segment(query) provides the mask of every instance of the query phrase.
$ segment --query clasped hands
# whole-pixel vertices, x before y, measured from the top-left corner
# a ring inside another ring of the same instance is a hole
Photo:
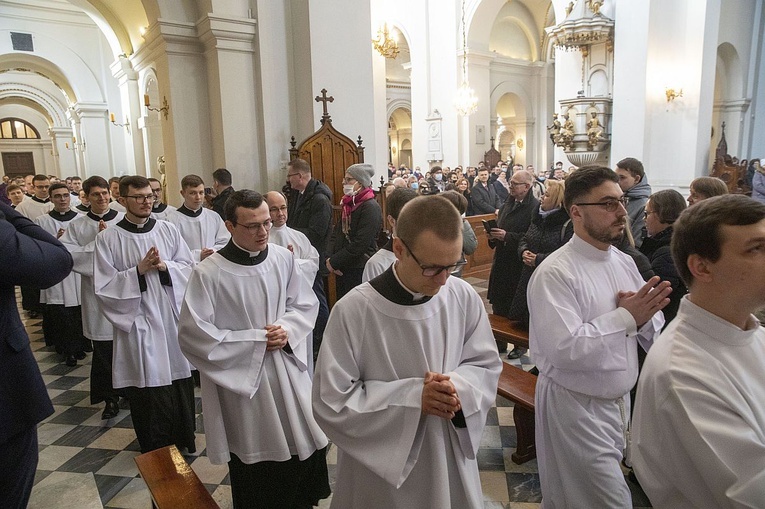
[[[423,385],[422,398],[422,412],[427,415],[432,415],[446,419],[452,419],[461,408],[461,404],[454,384],[450,381],[450,377],[446,375],[430,371],[426,373]]]
[[[161,260],[158,249],[155,247],[151,247],[143,258],[138,264],[137,268],[139,275],[143,275],[152,270],[168,271],[165,263]]]
[[[284,348],[288,342],[288,334],[286,330],[281,327],[281,325],[265,325],[267,344],[267,351],[272,351]]]
[[[660,276],[654,276],[642,287],[637,292],[627,291],[620,291],[617,296],[618,300],[618,306],[623,308],[630,312],[639,328],[651,319],[655,313],[659,311],[669,304],[670,300],[668,297],[672,291],[671,284],[667,281],[660,282]]]

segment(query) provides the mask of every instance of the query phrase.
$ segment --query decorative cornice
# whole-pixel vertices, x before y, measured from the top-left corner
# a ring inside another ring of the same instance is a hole
[[[220,50],[254,53],[255,49],[255,39],[257,20],[249,18],[228,18],[219,16],[207,15],[196,22],[196,31],[200,41],[204,46],[206,52],[214,48]]]

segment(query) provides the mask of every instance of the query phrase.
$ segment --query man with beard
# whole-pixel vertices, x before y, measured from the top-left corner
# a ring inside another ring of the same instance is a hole
[[[548,256],[531,277],[527,294],[530,305],[530,337],[531,353],[540,372],[535,394],[536,416],[536,444],[544,507],[632,507],[631,494],[620,467],[629,443],[630,404],[628,393],[636,382],[638,370],[638,343],[647,351],[665,323],[660,310],[669,303],[670,284],[653,277],[645,284],[632,259],[610,245],[624,233],[627,213],[618,175],[606,167],[589,167],[578,170],[567,179],[563,201],[574,226],[574,236],[567,244]]]
[[[163,202],[163,197],[162,196],[163,192],[161,182],[155,178],[148,178],[151,186],[152,192],[154,195],[154,204],[153,204],[151,217],[160,220],[167,220],[169,216],[176,208]]]

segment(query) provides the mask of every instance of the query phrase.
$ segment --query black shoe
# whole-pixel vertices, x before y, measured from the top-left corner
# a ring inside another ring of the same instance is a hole
[[[68,355],[65,362],[67,366],[72,367],[77,366],[77,360],[75,356],[76,355]]]
[[[37,311],[32,310],[28,311],[28,318],[33,319],[35,319],[39,317],[39,312]]]
[[[520,348],[516,347],[508,353],[507,358],[510,359],[518,359],[523,356],[526,352],[525,348]]]
[[[117,416],[119,412],[119,406],[117,401],[111,400],[107,400],[105,409],[101,415],[102,420],[108,420],[113,418]]]
[[[89,352],[87,353],[93,352],[93,350],[92,341],[88,340],[85,345],[84,350],[84,352]]]
[[[77,360],[84,360],[86,357],[85,353],[83,352],[79,352],[74,355]]]

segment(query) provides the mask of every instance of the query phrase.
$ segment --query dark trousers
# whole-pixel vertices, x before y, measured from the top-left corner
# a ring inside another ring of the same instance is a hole
[[[342,269],[343,276],[337,276],[336,281],[336,297],[338,301],[341,298],[351,290],[362,283],[363,268],[350,268],[348,269]]]
[[[40,289],[35,287],[25,286],[21,286],[22,302],[22,306],[23,310],[41,312],[43,311],[44,305],[40,304]]]
[[[319,302],[319,309],[313,332],[313,353],[314,367],[316,362],[323,337],[323,334],[328,320],[329,314],[328,304],[324,289],[323,276],[319,273],[317,273],[313,285],[313,290]]]
[[[95,404],[104,401],[117,401],[124,391],[118,391],[113,388],[112,377],[112,369],[113,341],[93,341],[93,351],[91,369],[90,386],[91,404]]]
[[[26,431],[16,434],[6,442],[0,445],[0,486],[0,507],[7,509],[25,509],[27,505],[34,483],[35,473],[38,462],[38,448],[37,429],[36,425],[31,427]]]
[[[229,467],[234,509],[309,509],[318,504],[320,500],[328,497],[331,493],[326,462],[326,447],[315,452],[302,462],[296,455],[284,462],[266,461],[246,465],[232,452]]]

